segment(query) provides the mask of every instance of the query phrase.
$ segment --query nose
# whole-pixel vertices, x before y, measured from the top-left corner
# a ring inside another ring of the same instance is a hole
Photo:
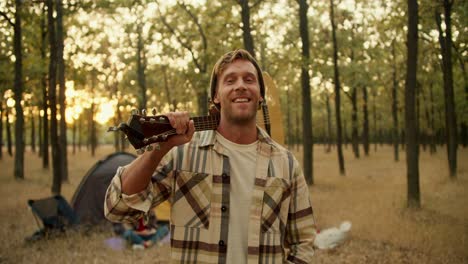
[[[240,78],[237,82],[235,88],[236,91],[241,90],[245,90],[247,89],[246,84],[242,78]]]

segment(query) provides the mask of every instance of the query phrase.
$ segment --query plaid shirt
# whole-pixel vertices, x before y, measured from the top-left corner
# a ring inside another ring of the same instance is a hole
[[[109,220],[117,222],[134,222],[143,216],[152,208],[168,199],[171,204],[171,255],[172,263],[226,263],[226,256],[229,227],[230,169],[229,159],[226,155],[226,151],[215,139],[215,131],[196,132],[190,143],[174,148],[164,157],[152,177],[151,182],[144,191],[131,195],[121,193],[121,175],[125,167],[119,168],[107,191],[105,205],[105,215]],[[257,164],[255,174],[255,182],[248,226],[248,263],[310,263],[314,253],[313,242],[315,235],[315,224],[313,218],[308,186],[297,161],[290,152],[275,142],[262,130],[258,128]]]

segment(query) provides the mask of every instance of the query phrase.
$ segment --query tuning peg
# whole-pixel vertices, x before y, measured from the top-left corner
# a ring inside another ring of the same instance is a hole
[[[147,113],[146,109],[142,109],[142,111],[141,111],[143,116],[146,116],[147,114]]]
[[[139,110],[137,109],[132,109],[131,112],[132,115],[138,115],[139,114]]]
[[[150,124],[155,124],[156,123],[156,119],[152,118],[149,119]]]
[[[148,145],[146,148],[146,151],[152,151],[153,150],[153,146],[152,145]]]
[[[156,108],[152,108],[152,115],[156,115]]]
[[[146,151],[142,148],[138,149],[136,151],[138,155],[140,155],[144,153]]]

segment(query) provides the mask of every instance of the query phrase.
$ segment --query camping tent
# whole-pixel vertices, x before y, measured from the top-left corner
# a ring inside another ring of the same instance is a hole
[[[136,158],[136,156],[132,154],[124,152],[116,152],[97,162],[85,175],[72,197],[71,204],[75,212],[78,216],[81,224],[97,224],[106,221],[104,214],[104,202],[106,190],[115,174],[118,167],[128,164]]]
[[[106,190],[115,174],[118,167],[128,164],[134,160],[136,156],[132,154],[124,152],[116,152],[97,162],[86,174],[79,185],[74,194],[71,201],[71,205],[78,217],[81,224],[86,224],[95,225],[103,222],[107,222],[104,215],[104,203]],[[156,216],[159,221],[168,221],[170,216],[170,207],[168,202],[165,202],[154,209]]]

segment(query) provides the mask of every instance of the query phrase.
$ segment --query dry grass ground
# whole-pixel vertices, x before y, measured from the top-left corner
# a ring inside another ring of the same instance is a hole
[[[337,225],[344,220],[350,220],[353,225],[349,239],[345,244],[334,250],[316,252],[315,263],[468,263],[468,149],[459,149],[459,172],[457,181],[449,181],[445,151],[441,147],[436,155],[431,156],[426,152],[421,152],[420,163],[420,176],[422,200],[422,210],[406,210],[406,181],[405,158],[402,151],[400,162],[393,162],[391,147],[379,147],[377,152],[372,151],[370,156],[354,159],[349,148],[345,150],[347,176],[340,176],[338,171],[335,152],[325,154],[321,145],[315,148],[315,185],[310,188],[317,222],[321,229]],[[37,224],[27,206],[27,200],[50,196],[51,173],[41,168],[40,158],[28,151],[26,155],[26,179],[22,181],[13,180],[13,159],[4,153],[0,163],[0,192],[2,199],[0,210],[0,263],[167,263],[169,246],[161,246],[142,251],[133,251],[129,249],[118,251],[106,247],[103,241],[113,235],[111,231],[89,232],[67,232],[64,236],[37,243],[25,243],[24,238],[30,235],[37,229]],[[69,201],[81,179],[89,168],[97,161],[113,151],[110,147],[100,147],[95,157],[91,157],[87,151],[79,152],[75,155],[69,154],[70,182],[63,185],[63,194]]]

